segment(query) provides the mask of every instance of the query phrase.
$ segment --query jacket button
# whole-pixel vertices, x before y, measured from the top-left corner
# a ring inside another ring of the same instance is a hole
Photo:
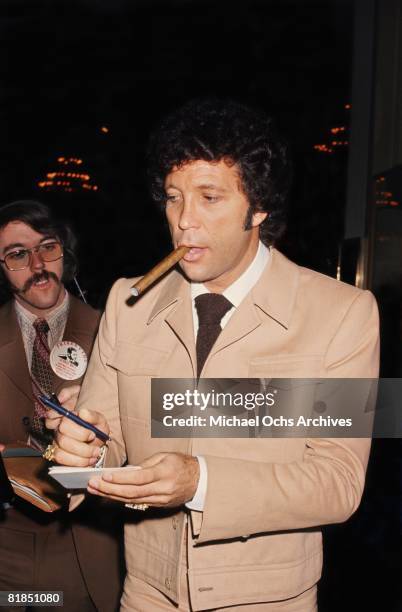
[[[176,530],[178,526],[178,519],[177,517],[173,517],[172,520],[172,526],[174,530]]]
[[[326,403],[323,401],[316,401],[314,404],[313,408],[315,412],[319,413],[317,414],[322,414],[326,411],[327,407]]]
[[[170,590],[171,586],[171,580],[167,577],[165,580],[165,585],[168,590]]]

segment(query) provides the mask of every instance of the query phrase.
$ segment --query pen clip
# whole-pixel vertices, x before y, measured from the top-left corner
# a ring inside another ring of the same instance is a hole
[[[59,400],[55,392],[52,392],[49,399],[50,399],[56,404],[60,406],[62,406],[62,405]]]

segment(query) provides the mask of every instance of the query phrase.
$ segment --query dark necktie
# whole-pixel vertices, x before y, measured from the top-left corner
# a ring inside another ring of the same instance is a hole
[[[49,395],[52,391],[52,371],[49,357],[50,351],[47,338],[49,327],[46,319],[36,319],[34,326],[36,334],[33,346],[31,369],[32,384],[34,399],[34,411],[33,420],[31,428],[31,434],[39,444],[40,446],[45,447],[51,437],[50,434],[46,429],[43,422],[43,418],[46,414],[46,410],[38,398],[38,395],[42,393]]]
[[[222,329],[221,326],[221,321],[224,316],[234,305],[222,295],[213,293],[206,293],[195,297],[195,305],[198,315],[199,325],[196,344],[197,364],[197,376],[199,377],[205,362]]]

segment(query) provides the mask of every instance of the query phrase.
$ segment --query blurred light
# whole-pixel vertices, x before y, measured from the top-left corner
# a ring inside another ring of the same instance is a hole
[[[67,157],[59,156],[56,161],[63,166],[68,166],[56,171],[48,172],[46,175],[45,180],[38,180],[36,184],[38,188],[45,189],[60,189],[66,192],[76,191],[83,189],[90,191],[97,191],[99,186],[90,184],[91,176],[86,173],[79,173],[77,167],[75,166],[83,164],[83,159],[76,157]],[[103,126],[108,131],[109,131],[107,127]]]
[[[102,132],[104,133],[108,133],[109,131],[109,130],[106,126],[102,126],[101,129]]]

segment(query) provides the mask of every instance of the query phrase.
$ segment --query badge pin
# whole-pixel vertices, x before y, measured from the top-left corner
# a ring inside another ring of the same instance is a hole
[[[54,346],[50,354],[50,365],[57,376],[65,380],[75,380],[81,377],[85,372],[87,367],[88,359],[86,354],[82,347],[76,343],[69,341],[61,341]]]

